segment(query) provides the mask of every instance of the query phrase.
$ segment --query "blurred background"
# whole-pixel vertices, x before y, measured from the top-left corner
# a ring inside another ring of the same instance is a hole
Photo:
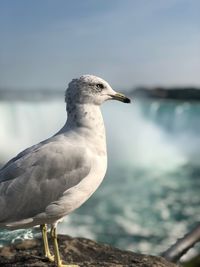
[[[170,0],[166,1],[152,0],[111,0],[59,1],[47,0],[0,0],[0,7],[0,164],[2,165],[21,150],[51,136],[65,123],[66,117],[64,98],[64,92],[70,80],[83,74],[94,74],[107,80],[115,90],[123,92],[133,99],[131,106],[115,102],[106,102],[102,108],[106,126],[108,150],[108,170],[104,182],[91,199],[75,212],[67,217],[59,227],[60,233],[91,238],[102,242],[109,243],[123,249],[127,249],[144,253],[158,254],[166,249],[180,237],[197,225],[200,220],[199,206],[200,202],[200,139],[199,135],[200,127],[200,77],[199,73],[200,65],[200,19],[199,14],[200,2],[196,0]],[[32,230],[10,232],[0,230],[0,245],[19,239],[32,237]],[[192,251],[193,255],[198,252],[197,248]],[[187,88],[187,95],[183,89]],[[195,91],[195,97],[191,92]]]

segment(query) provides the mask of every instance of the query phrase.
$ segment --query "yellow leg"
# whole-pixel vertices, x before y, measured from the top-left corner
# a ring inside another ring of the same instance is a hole
[[[41,225],[40,226],[42,234],[43,242],[44,246],[44,250],[45,256],[49,261],[53,262],[54,261],[54,257],[55,256],[51,255],[49,248],[48,242],[47,231],[47,225],[45,224]]]
[[[66,265],[62,264],[62,262],[60,258],[59,248],[58,245],[57,238],[56,225],[53,225],[51,229],[51,236],[53,240],[54,250],[55,258],[55,262],[57,267],[78,267],[80,266],[71,264]]]

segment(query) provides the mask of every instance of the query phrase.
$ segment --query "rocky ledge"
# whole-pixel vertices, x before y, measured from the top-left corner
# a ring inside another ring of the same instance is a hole
[[[62,258],[66,263],[71,264],[76,264],[82,267],[109,267],[120,267],[124,266],[131,267],[176,267],[176,265],[168,262],[164,259],[160,257],[139,254],[128,251],[123,251],[104,244],[100,244],[91,240],[83,238],[72,238],[68,236],[59,235],[59,245]],[[13,244],[9,246],[0,248],[0,266],[9,267],[17,267],[21,266],[26,267],[52,267],[55,265],[53,263],[49,263],[42,255],[43,250],[42,243],[42,239],[34,239],[32,240],[26,240],[19,243]],[[52,246],[50,243],[50,247],[52,250]]]

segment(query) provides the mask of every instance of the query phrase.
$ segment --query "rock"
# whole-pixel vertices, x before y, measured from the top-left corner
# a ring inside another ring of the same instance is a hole
[[[199,267],[200,265],[200,255],[197,255],[197,256],[187,262],[186,262],[182,264],[183,266],[184,267]]]
[[[59,246],[62,258],[66,263],[70,264],[77,264],[81,267],[121,267],[125,266],[129,267],[176,267],[176,265],[168,262],[164,259],[160,257],[139,254],[128,251],[124,251],[104,244],[100,244],[94,241],[88,239],[82,238],[72,238],[68,236],[59,235]],[[55,265],[47,261],[43,256],[43,248],[41,239],[36,239],[32,240],[27,240],[20,242],[22,243],[13,244],[7,247],[0,248],[0,266],[9,267],[17,267],[21,266],[26,267],[52,267]],[[52,245],[50,242],[50,248],[52,251]]]

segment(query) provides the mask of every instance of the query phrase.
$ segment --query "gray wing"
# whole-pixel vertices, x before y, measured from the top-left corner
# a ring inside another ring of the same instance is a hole
[[[49,143],[45,143],[40,146],[36,146],[26,152],[22,152],[20,156],[16,157],[5,165],[0,172],[0,223],[17,221],[36,216],[40,213],[45,212],[46,207],[51,203],[57,201],[62,196],[64,191],[76,185],[85,177],[89,174],[91,166],[91,161],[84,146],[77,146],[66,141],[62,142],[56,140]]]
[[[35,151],[43,145],[47,143],[49,143],[55,139],[54,137],[43,141],[38,144],[32,146],[24,150],[18,154],[13,158],[6,163],[0,170],[0,183],[6,181],[11,180],[16,177],[17,177],[17,165],[11,163],[14,163],[21,158],[24,157],[28,156],[30,153]],[[10,172],[9,174],[7,173],[8,169],[10,170]],[[13,171],[11,171],[12,167],[15,168]],[[7,168],[8,166],[9,168]]]

